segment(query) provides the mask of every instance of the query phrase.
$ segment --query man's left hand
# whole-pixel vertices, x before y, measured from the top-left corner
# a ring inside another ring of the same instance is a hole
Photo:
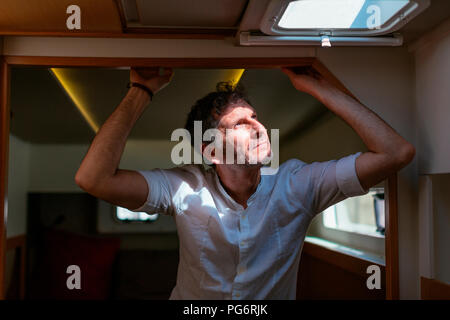
[[[286,74],[290,78],[291,82],[296,89],[314,96],[318,93],[319,90],[331,85],[321,75],[310,67],[305,67],[285,68],[281,68],[282,72]]]

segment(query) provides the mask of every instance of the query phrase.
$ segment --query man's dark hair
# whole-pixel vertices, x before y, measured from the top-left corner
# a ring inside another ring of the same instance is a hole
[[[191,144],[194,145],[194,121],[202,121],[202,138],[205,131],[212,128],[216,128],[218,124],[218,120],[214,117],[213,113],[220,115],[226,108],[228,104],[243,100],[250,104],[251,104],[247,96],[244,86],[238,83],[235,87],[232,82],[219,82],[216,86],[216,91],[210,93],[196,102],[192,107],[187,117],[185,127],[189,132],[191,136]]]

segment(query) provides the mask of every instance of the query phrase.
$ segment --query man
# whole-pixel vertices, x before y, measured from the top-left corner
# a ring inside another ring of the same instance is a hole
[[[82,189],[99,198],[134,211],[169,214],[175,218],[180,242],[180,255],[177,282],[170,299],[295,299],[298,265],[306,231],[313,217],[329,206],[348,197],[365,194],[373,186],[408,164],[414,158],[415,148],[399,135],[373,112],[336,88],[317,74],[309,73],[297,74],[291,69],[282,68],[296,89],[310,94],[349,124],[363,140],[369,151],[348,156],[338,160],[307,164],[295,158],[285,162],[274,175],[261,175],[261,162],[270,156],[270,143],[264,126],[258,121],[256,112],[239,89],[225,86],[199,100],[189,115],[186,128],[192,132],[194,120],[202,121],[203,129],[214,128],[224,133],[224,149],[230,148],[231,139],[234,157],[244,156],[245,164],[225,163],[221,152],[213,152],[205,156],[213,164],[213,168],[207,169],[200,165],[187,165],[167,170],[132,171],[117,169],[130,131],[149,103],[149,97],[170,81],[173,72],[168,69],[162,77],[154,70],[131,70],[130,81],[138,84],[131,87],[125,98],[102,126],[92,143],[75,177],[76,182]],[[253,139],[259,139],[256,145],[252,144]],[[201,146],[204,153],[206,145]]]

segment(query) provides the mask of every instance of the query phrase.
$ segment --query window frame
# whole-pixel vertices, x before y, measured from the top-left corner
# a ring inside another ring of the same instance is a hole
[[[323,225],[323,213],[321,213],[316,216],[311,224],[311,228],[308,232],[307,236],[318,237],[325,240],[333,242],[337,244],[349,247],[379,256],[386,261],[386,242],[385,237],[370,235],[338,229],[330,228]],[[354,246],[356,242],[359,246]]]
[[[382,236],[373,235],[334,228],[326,227],[323,221],[324,211],[314,217],[308,230],[307,236],[312,237],[316,237],[341,245],[359,250],[378,257],[378,259],[382,260],[387,267],[390,263],[391,259],[389,246],[391,239],[391,235],[386,233]],[[388,226],[392,218],[389,214],[390,209],[395,209],[388,206],[396,206],[396,203],[389,203],[389,184],[391,184],[391,194],[392,190],[393,179],[391,177],[373,187],[373,189],[378,188],[383,188],[385,196],[385,226]]]
[[[120,208],[133,212],[130,210],[126,208],[114,205],[112,205],[111,208],[111,214],[113,219],[116,223],[123,224],[149,224],[156,223],[162,215],[159,213],[154,214],[157,217],[153,219],[151,218],[145,220],[125,219],[123,220],[118,217],[118,212],[119,208]],[[145,213],[149,216],[152,216],[153,214],[151,214]],[[139,212],[135,212],[133,213],[141,213]]]
[[[337,230],[348,233],[361,235],[364,236],[376,238],[380,238],[385,239],[385,226],[383,229],[383,233],[377,230],[372,232],[365,232],[361,230],[356,230],[359,228],[357,227],[353,230],[349,230],[345,228],[339,226],[333,227],[326,225],[324,216],[327,209],[333,208],[335,212],[334,213],[336,218],[337,211],[336,213],[336,206],[340,203],[336,203],[323,211],[321,214],[322,219],[321,220],[321,226],[327,230]],[[368,192],[376,192],[382,190],[384,196],[384,182],[383,185],[370,188]],[[374,210],[373,215],[375,222],[375,226],[378,230],[377,219],[381,218],[377,215],[376,208],[374,203]],[[384,208],[386,207],[386,203],[384,201]],[[356,198],[364,196],[364,195],[356,197]],[[352,224],[358,225],[358,223],[354,223]],[[342,201],[346,201],[348,198]],[[385,225],[385,220],[384,223]]]
[[[279,27],[278,25],[289,4],[298,0],[271,0],[267,7],[260,24],[260,31],[268,35],[303,36],[376,36],[390,34],[400,29],[407,23],[425,10],[430,4],[430,0],[410,0],[410,2],[393,16],[384,23],[380,28],[372,29],[344,29],[340,28],[316,29],[288,29]]]

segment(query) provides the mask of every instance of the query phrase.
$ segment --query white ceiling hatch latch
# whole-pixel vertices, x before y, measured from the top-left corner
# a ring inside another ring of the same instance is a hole
[[[322,37],[321,35],[321,46],[324,47],[331,47],[331,44],[330,39],[327,35],[323,35]]]
[[[403,43],[403,38],[401,34],[395,33],[390,36],[380,37],[355,37],[333,36],[328,35],[312,36],[276,36],[260,35],[262,34],[243,31],[244,32],[240,32],[239,41],[239,45],[244,46],[314,46],[331,47],[333,42],[333,47],[340,46],[401,46]]]

